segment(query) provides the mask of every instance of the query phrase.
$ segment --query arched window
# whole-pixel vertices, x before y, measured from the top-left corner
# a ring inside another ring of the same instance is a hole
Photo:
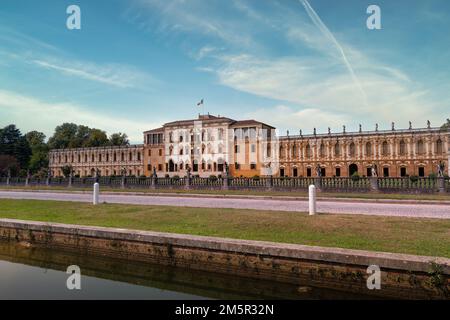
[[[334,150],[335,156],[340,156],[340,147],[339,142],[336,142],[335,147],[334,145]]]
[[[319,151],[320,157],[324,157],[326,154],[325,145],[322,143],[321,142],[319,149]]]
[[[372,147],[371,142],[367,142],[365,146],[365,150],[366,156],[371,156],[372,154]]]
[[[309,144],[306,145],[305,154],[307,158],[310,158],[311,156],[311,148]]]
[[[279,156],[282,157],[283,157],[283,153],[284,149],[282,144],[280,144],[279,151]]]
[[[296,156],[297,149],[295,143],[292,147],[292,157],[295,158],[296,158],[297,154]]]
[[[389,146],[387,141],[384,141],[382,144],[382,155],[387,156],[385,155],[389,155]]]
[[[443,151],[443,144],[441,139],[439,138],[436,142],[436,152],[437,154],[441,154]]]
[[[419,140],[417,143],[417,153],[419,154],[423,154],[425,153],[425,149],[423,140]]]
[[[351,157],[354,157],[356,153],[356,147],[354,142],[352,142],[349,147],[349,153]]]
[[[401,155],[405,155],[406,153],[406,144],[404,140],[402,140],[400,141],[399,150],[399,154]]]

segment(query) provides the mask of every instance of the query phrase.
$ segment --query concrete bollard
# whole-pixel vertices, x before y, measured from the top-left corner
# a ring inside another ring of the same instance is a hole
[[[99,183],[95,183],[93,186],[93,205],[97,205],[99,202]]]
[[[309,188],[309,215],[315,215],[316,213],[316,188],[314,185],[310,185]]]

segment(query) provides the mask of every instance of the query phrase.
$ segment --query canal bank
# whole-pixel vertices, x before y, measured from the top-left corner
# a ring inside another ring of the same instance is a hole
[[[21,244],[26,247],[40,247],[51,248],[98,256],[111,257],[131,261],[147,262],[181,268],[211,272],[248,278],[302,286],[306,284],[315,287],[342,291],[365,296],[418,299],[423,298],[449,299],[450,285],[450,259],[333,248],[328,248],[265,242],[228,239],[121,229],[58,224],[6,219],[0,219],[0,239]],[[381,268],[381,290],[371,290],[367,289],[367,267],[375,264]]]

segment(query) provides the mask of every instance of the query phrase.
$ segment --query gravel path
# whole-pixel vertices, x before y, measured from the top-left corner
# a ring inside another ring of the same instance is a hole
[[[127,204],[152,205],[213,208],[225,208],[248,209],[280,211],[291,211],[308,212],[308,201],[289,201],[270,199],[238,199],[189,197],[165,196],[125,195],[109,195],[100,195],[100,202]],[[374,215],[389,216],[412,217],[431,218],[450,219],[450,205],[422,204],[375,203],[350,201],[352,202],[324,200],[319,200],[317,204],[317,211],[321,213]],[[93,197],[89,194],[37,192],[0,191],[0,198],[19,199],[55,200],[62,201],[91,202]]]

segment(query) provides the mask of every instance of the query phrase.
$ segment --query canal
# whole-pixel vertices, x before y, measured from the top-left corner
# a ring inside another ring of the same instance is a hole
[[[307,284],[301,285],[291,285],[283,283],[252,279],[230,275],[211,273],[152,264],[115,259],[92,255],[61,251],[39,247],[31,247],[27,244],[0,241],[0,299],[161,299],[189,300],[194,299],[355,299],[364,299],[368,297],[332,290],[315,288]],[[66,271],[69,265],[78,265],[81,270],[81,290],[69,290],[66,286],[66,282],[69,276]]]

